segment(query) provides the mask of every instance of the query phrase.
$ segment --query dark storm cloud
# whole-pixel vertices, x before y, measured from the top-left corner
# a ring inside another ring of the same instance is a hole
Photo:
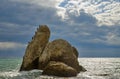
[[[0,13],[0,34],[3,38],[1,38],[1,39],[10,37],[11,36],[14,40],[15,36],[18,36],[22,37],[28,36],[26,35],[30,36],[35,33],[32,33],[35,31],[36,27],[38,27],[39,24],[49,24],[54,25],[61,24],[60,18],[56,15],[56,11],[55,8],[51,8],[47,7],[39,6],[34,5],[25,3],[13,2],[9,1],[5,0],[7,1],[3,0],[5,1],[1,1],[0,10],[1,10]],[[23,38],[23,39],[24,40],[26,38]]]
[[[97,19],[91,15],[84,12],[84,10],[81,10],[79,15],[77,15],[79,16],[73,15],[69,13],[68,14],[70,18],[71,21],[72,19],[74,23],[80,23],[78,24],[83,23],[92,24],[96,24],[97,23]]]

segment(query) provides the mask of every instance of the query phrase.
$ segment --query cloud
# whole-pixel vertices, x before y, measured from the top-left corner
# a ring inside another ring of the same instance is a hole
[[[38,26],[39,24],[56,25],[59,23],[59,25],[62,24],[60,20],[60,18],[61,17],[57,16],[56,12],[56,8],[52,7],[48,7],[40,5],[39,6],[34,4],[33,6],[33,4],[29,4],[30,1],[24,2],[25,0],[23,2],[21,1],[14,0],[16,1],[11,0],[7,0],[5,1],[1,1],[0,10],[1,8],[0,17],[1,17],[0,20],[0,33],[1,37],[4,37],[0,39],[3,39],[5,36],[5,39],[3,40],[10,39],[11,41],[12,37],[13,36],[14,36],[13,39],[15,38],[16,39],[18,38],[20,39],[23,38],[23,40],[27,40],[26,39],[29,35],[29,39],[33,35],[35,30]],[[43,3],[41,4],[47,3],[46,1]],[[6,37],[11,37],[9,38]],[[40,1],[39,3],[41,3]],[[16,38],[14,37],[18,37]],[[20,36],[21,38],[19,38]],[[4,6],[5,5],[7,6]]]
[[[30,34],[31,30],[36,29],[34,28],[36,27],[25,24],[24,25],[15,23],[7,22],[0,22],[0,35],[27,35],[31,34],[31,32]],[[29,27],[30,27],[30,28],[29,29]],[[24,29],[23,30],[23,28],[24,28]]]
[[[0,42],[0,50],[8,50],[19,49],[27,47],[26,46],[26,44],[19,43],[13,42]]]
[[[63,1],[64,0],[47,0],[49,1],[41,0],[12,0],[10,1],[17,2],[26,3],[30,4],[35,5],[46,7],[56,7],[59,3]]]
[[[51,31],[51,36],[50,40],[53,40],[57,38],[62,38],[68,40],[73,45],[78,47],[76,48],[81,48],[82,45],[84,47],[88,46],[92,47],[93,44],[95,44],[101,47],[102,46],[112,46],[120,46],[120,41],[119,43],[120,37],[119,33],[120,29],[119,6],[120,2],[116,0],[97,0],[99,1],[91,0],[47,0],[49,1],[41,0],[2,0],[0,3],[0,41],[7,41],[10,46],[10,41],[14,41],[11,43],[23,44],[23,45],[30,41],[32,36],[33,36],[35,31],[39,24],[47,24],[49,27]],[[2,49],[6,47],[8,46],[3,47],[0,48]],[[15,49],[13,48],[8,47],[11,49]],[[4,45],[6,45],[5,42]],[[97,48],[96,51],[98,50]],[[88,52],[90,51],[85,51]]]
[[[114,31],[115,32],[110,32],[105,36],[107,37],[105,37],[107,41],[106,42],[111,45],[120,45],[120,34],[118,32]]]
[[[85,42],[102,43],[107,42],[104,44],[107,44],[112,43],[107,38],[108,33],[112,31],[110,30],[115,30],[108,27],[110,25],[105,25],[101,23],[101,27],[98,27],[99,25],[100,20],[96,16],[104,13],[106,12],[102,12],[96,11],[102,9],[101,7],[106,8],[110,2],[113,3],[109,5],[111,5],[117,3],[114,1],[115,2],[107,1],[100,1],[102,0],[96,1],[93,0],[87,1],[80,0],[82,1],[77,0],[73,1],[74,0],[54,0],[56,1],[51,0],[47,1],[47,2],[43,0],[36,0],[32,1],[26,0],[21,1],[19,0],[10,0],[8,1],[1,1],[4,3],[1,5],[1,9],[2,11],[0,17],[1,17],[0,22],[1,27],[0,30],[1,30],[0,33],[3,37],[6,36],[11,35],[9,36],[14,36],[14,35],[18,37],[18,36],[26,40],[26,38],[25,37],[29,35],[29,39],[33,35],[35,30],[39,24],[46,24],[51,27],[49,28],[53,31],[52,32],[53,37],[50,39],[60,38],[64,38],[70,40],[69,38],[74,37],[73,40],[76,40],[80,42]],[[115,27],[115,29],[118,29],[118,32],[115,33],[119,33],[119,32],[119,24],[117,28],[116,25],[120,23],[118,22],[112,27]],[[3,9],[2,7],[4,7],[4,5],[8,5]],[[118,35],[117,38],[113,38],[117,40],[119,37]],[[104,21],[105,20],[102,18],[100,19]],[[8,12],[9,10],[9,14],[7,14]],[[111,21],[115,21],[117,20],[113,20]],[[116,42],[114,45],[117,44]],[[118,15],[117,13],[116,16]],[[7,18],[10,17],[12,18]],[[114,22],[109,22],[112,23]],[[103,7],[102,5],[103,3]]]
[[[75,13],[73,16],[73,14],[68,12],[68,16],[69,16],[68,20],[72,21],[74,23],[81,24],[82,23],[87,24],[85,23],[90,24],[96,24],[97,21],[96,18],[95,18],[91,15],[84,12],[84,10],[83,10],[81,11],[80,11],[79,15],[76,16]]]
[[[26,0],[21,1],[19,0],[11,0],[7,1],[3,1],[1,2],[2,4],[0,7],[1,11],[0,15],[1,17],[0,21],[3,22],[9,22],[19,24],[22,26],[23,24],[23,26],[27,24],[28,25],[35,26],[33,25],[46,24],[53,24],[57,22],[60,22],[61,19],[60,16],[57,15],[57,11],[58,9],[56,5],[58,4],[58,2],[62,1],[60,0],[53,0],[55,1],[51,0],[47,1],[47,2],[43,0],[33,0],[35,1],[31,0],[32,1]],[[4,7],[3,9],[4,5],[8,5],[5,8]],[[55,5],[49,5],[53,3],[53,4],[57,4]],[[48,6],[54,6],[52,7],[46,7]],[[9,14],[8,12],[9,10]],[[32,4],[33,3],[35,4]],[[37,5],[38,4],[40,5]]]
[[[106,25],[109,26],[113,26],[117,24],[118,25],[120,25],[120,17],[119,19],[120,15],[119,16],[120,12],[120,8],[119,10],[120,2],[119,0],[104,0],[106,1],[100,0],[97,1],[93,0],[64,0],[59,6],[65,9],[60,11],[64,11],[62,12],[65,13],[64,15],[64,19],[69,18],[69,15],[67,15],[68,13],[66,12],[73,13],[75,15],[79,15],[81,10],[84,10],[86,14],[87,13],[91,15],[97,19],[98,20],[97,25],[98,23],[98,26]],[[61,14],[62,15],[63,17],[63,14]]]

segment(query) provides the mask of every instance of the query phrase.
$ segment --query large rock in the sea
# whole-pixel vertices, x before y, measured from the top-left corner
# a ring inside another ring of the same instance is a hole
[[[42,54],[40,55],[39,60],[39,69],[43,69],[44,70],[48,63],[51,61],[61,62],[75,69],[77,72],[78,73],[81,71],[85,71],[83,67],[79,65],[79,63],[77,57],[78,57],[76,49],[71,46],[66,40],[60,39],[56,39],[58,40],[55,40],[47,44]],[[45,73],[48,74],[50,73]]]
[[[67,77],[76,76],[77,75],[77,71],[73,68],[67,65],[62,62],[50,61],[44,69],[43,73],[41,74],[45,75],[48,74],[46,75],[51,75],[58,76]]]
[[[25,54],[23,58],[23,61],[21,66],[20,71],[26,71],[30,70],[37,69],[43,70],[43,75],[52,75],[66,77],[76,76],[80,71],[86,71],[86,69],[80,65],[79,66],[78,57],[78,52],[76,48],[70,45],[70,43],[69,43],[65,40],[61,39],[57,39],[51,42],[47,42],[49,41],[50,33],[50,31],[48,27],[45,25],[41,25],[37,30],[35,33],[36,34],[32,37],[32,41],[30,42],[29,43],[26,49]]]
[[[50,31],[48,27],[46,25],[43,25],[39,26],[39,27],[35,33],[34,37],[32,37],[32,41],[30,42],[29,43],[26,49],[25,54],[23,58],[23,60],[20,70],[21,71],[25,70],[23,71],[27,70],[38,69],[38,60],[40,55],[43,51],[45,47],[49,40],[50,35]]]

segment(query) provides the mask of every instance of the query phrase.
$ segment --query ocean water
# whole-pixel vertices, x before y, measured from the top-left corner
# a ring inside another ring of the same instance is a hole
[[[78,59],[80,64],[80,65],[84,66],[87,70],[86,72],[82,72],[80,73],[75,77],[69,77],[65,78],[63,77],[49,76],[45,76],[41,75],[42,71],[41,70],[37,70],[27,71],[19,72],[19,69],[22,62],[22,57],[21,59],[19,58],[0,58],[0,79],[120,79],[120,58],[80,58]]]

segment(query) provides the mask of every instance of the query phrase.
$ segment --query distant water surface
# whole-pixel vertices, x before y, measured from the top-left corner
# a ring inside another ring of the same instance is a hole
[[[22,58],[0,58],[0,79],[120,79],[120,58],[80,58],[78,59],[80,64],[80,65],[84,66],[87,70],[86,72],[82,72],[77,75],[77,77],[73,77],[65,78],[61,77],[49,76],[45,76],[41,75],[42,71],[40,70],[35,70],[29,71],[19,72],[19,69],[22,62]]]

